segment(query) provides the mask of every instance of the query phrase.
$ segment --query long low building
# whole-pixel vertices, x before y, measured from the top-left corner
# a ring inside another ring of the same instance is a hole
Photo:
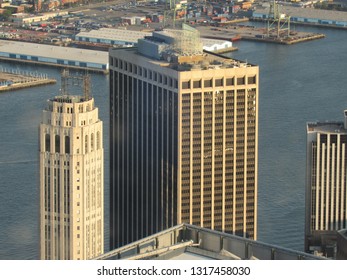
[[[109,65],[108,62],[108,52],[102,51],[98,51],[75,48],[54,46],[50,45],[38,44],[14,41],[0,40],[0,60],[19,60],[23,62],[28,62],[56,66],[90,70],[95,71],[108,72]]]
[[[88,32],[80,32],[75,36],[75,40],[80,42],[99,43],[114,45],[131,46],[136,46],[139,39],[142,39],[146,36],[151,36],[153,32],[147,32],[128,30],[109,28],[102,28],[98,30],[92,30]],[[203,48],[208,51],[220,51],[224,49],[228,49],[232,48],[232,42],[223,40],[212,39],[202,38]]]
[[[280,6],[280,14],[285,14],[290,17],[291,22],[304,23],[308,24],[321,25],[329,25],[339,27],[347,27],[347,13],[340,11],[335,11],[323,10],[311,8],[304,8],[288,6]],[[267,19],[269,15],[269,8],[258,8],[252,13],[253,18],[258,19]]]
[[[74,40],[81,42],[100,43],[114,45],[133,46],[137,44],[138,39],[141,39],[152,34],[151,32],[147,32],[127,30],[122,29],[106,28],[101,28],[97,30],[92,30],[88,32],[81,32],[76,35]]]

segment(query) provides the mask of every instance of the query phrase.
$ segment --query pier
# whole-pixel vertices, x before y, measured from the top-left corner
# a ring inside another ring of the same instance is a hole
[[[289,45],[312,40],[320,39],[325,37],[325,34],[295,31],[291,32],[290,36],[282,36],[277,39],[276,34],[270,33],[268,36],[266,28],[257,28],[253,26],[243,25],[237,25],[239,26],[218,27],[198,26],[197,29],[201,32],[201,36],[207,38],[233,41],[236,40],[246,40],[262,42],[269,43],[273,43]]]
[[[56,83],[55,79],[48,78],[47,74],[40,74],[42,73],[24,71],[0,69],[0,92],[8,91],[37,86]]]

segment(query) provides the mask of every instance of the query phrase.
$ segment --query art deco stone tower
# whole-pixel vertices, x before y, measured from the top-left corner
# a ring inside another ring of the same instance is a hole
[[[102,122],[98,116],[98,110],[94,104],[94,100],[85,88],[85,95],[69,95],[66,90],[68,82],[72,77],[65,75],[62,81],[63,94],[48,100],[46,108],[43,112],[40,127],[40,232],[40,255],[41,259],[69,260],[88,259],[95,257],[103,253],[104,247],[104,201],[103,196],[104,192],[103,134]],[[84,85],[88,84],[86,77],[83,77]]]

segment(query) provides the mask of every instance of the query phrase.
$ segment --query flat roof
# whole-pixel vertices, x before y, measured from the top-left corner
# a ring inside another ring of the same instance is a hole
[[[328,122],[311,122],[307,124],[307,131],[309,132],[313,132],[332,133],[336,133],[347,134],[347,130],[344,127],[344,123],[342,122],[326,121]]]
[[[132,53],[131,56],[137,56],[146,58],[147,62],[164,67],[172,69],[179,72],[184,71],[198,70],[215,69],[237,68],[256,67],[258,66],[251,63],[238,60],[208,51],[204,50],[201,55],[187,55],[189,56],[178,55],[178,57],[183,58],[187,58],[186,62],[184,63],[169,62],[165,60],[158,60],[154,58],[150,58],[142,54],[138,53],[136,47],[130,47],[128,48],[114,48],[110,49],[110,55],[112,56],[114,52],[125,52]],[[194,60],[194,57],[198,57],[201,59]],[[125,53],[124,53],[124,55],[130,55]]]
[[[310,8],[305,8],[289,6],[280,6],[279,8],[279,12],[294,17],[298,17],[316,19],[330,20],[339,21],[343,21],[347,22],[347,12],[326,10]],[[258,13],[268,14],[269,12],[269,7],[264,8],[262,7],[257,7],[255,11],[253,12]]]
[[[230,41],[217,39],[201,38],[201,42],[202,41],[204,47],[208,47],[212,46],[216,44],[221,45],[226,44],[224,43],[231,44],[232,46],[232,42]]]
[[[0,40],[0,52],[5,53],[18,54],[22,55],[42,57],[54,59],[58,59],[76,61],[84,62],[89,63],[104,64],[108,64],[108,52],[104,51],[98,51],[67,47],[63,47],[50,45],[30,43],[24,42],[4,40]]]
[[[76,35],[76,37],[83,37],[99,39],[113,40],[137,43],[138,39],[144,38],[145,36],[149,36],[153,34],[150,32],[135,31],[129,30],[118,29],[110,28],[101,28],[97,30],[92,30],[88,32],[81,32]]]
[[[281,247],[221,232],[187,224],[181,224],[162,231],[101,255],[94,259],[105,260],[134,259],[141,260],[151,259],[162,260],[238,260],[242,259],[277,260],[305,260],[326,259],[321,257],[316,256],[302,252]]]

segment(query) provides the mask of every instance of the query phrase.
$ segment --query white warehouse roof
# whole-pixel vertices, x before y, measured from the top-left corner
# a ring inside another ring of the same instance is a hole
[[[23,42],[0,40],[0,53],[11,53],[25,55],[30,56],[34,56],[66,60],[81,61],[89,63],[106,64],[108,63],[108,52],[82,49],[68,47],[52,46],[53,45],[38,44]]]
[[[85,38],[102,39],[118,41],[125,41],[131,43],[137,43],[138,39],[144,38],[146,36],[150,36],[153,34],[150,32],[134,31],[128,30],[109,28],[101,28],[97,30],[92,30],[88,32],[81,32],[76,35],[76,37]]]
[[[88,69],[97,71],[108,72],[108,52],[65,47],[22,42],[0,40],[0,59],[7,60],[18,60],[23,62],[44,64],[49,65],[82,69]]]

